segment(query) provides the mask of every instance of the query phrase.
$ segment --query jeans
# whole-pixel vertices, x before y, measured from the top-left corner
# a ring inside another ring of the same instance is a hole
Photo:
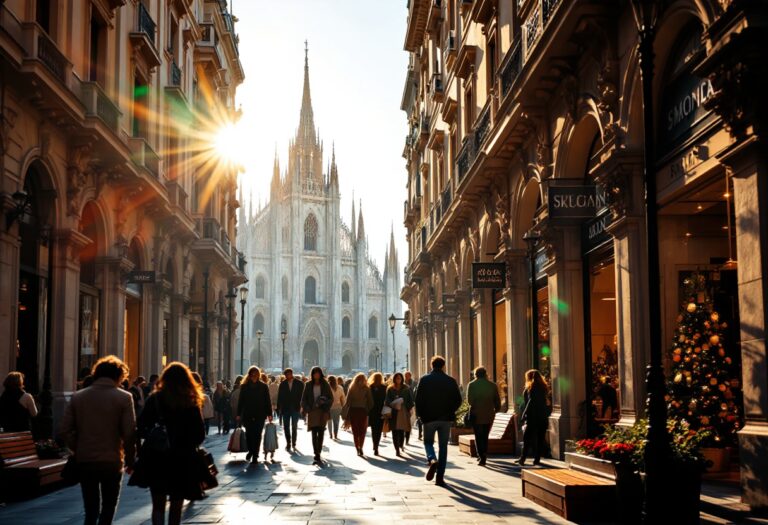
[[[324,438],[325,426],[320,427],[312,427],[311,432],[314,454],[317,458],[321,455],[322,451]]]
[[[330,412],[330,418],[327,424],[327,428],[329,433],[329,436],[334,437],[338,435],[341,414],[342,408],[332,408]]]
[[[473,427],[477,452],[478,457],[485,459],[487,455],[489,436],[491,425],[487,424],[481,424],[483,425],[475,424]]]
[[[118,502],[122,479],[122,471],[114,467],[97,464],[82,463],[78,465],[85,513],[85,525],[108,525],[112,523]]]
[[[295,447],[297,435],[298,422],[300,418],[300,412],[287,412],[283,411],[281,419],[287,446],[291,445]]]
[[[373,444],[375,450],[378,450],[379,445],[381,440],[383,428],[383,420],[379,417],[371,421],[370,424],[371,431]]]
[[[437,479],[441,481],[445,472],[447,461],[448,443],[450,435],[450,430],[452,423],[449,421],[433,421],[428,423],[423,423],[423,434],[425,451],[427,456],[427,460],[430,461],[437,459],[438,463],[437,472]],[[435,453],[434,443],[435,439],[435,432],[438,436],[439,458]]]
[[[246,438],[248,446],[248,450],[255,460],[259,455],[259,451],[261,443],[263,431],[265,423],[263,419],[259,421],[253,421],[245,422],[244,425],[246,432]]]

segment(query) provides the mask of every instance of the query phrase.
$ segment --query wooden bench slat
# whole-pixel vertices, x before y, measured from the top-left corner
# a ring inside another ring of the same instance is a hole
[[[66,459],[40,459],[37,454],[37,449],[31,433],[27,432],[5,433],[0,434],[0,472],[4,489],[14,489],[27,490],[31,487],[35,488],[62,480],[61,473],[66,463]]]
[[[523,495],[527,498],[569,520],[575,521],[584,520],[590,520],[609,515],[612,511],[615,494],[615,482],[581,472],[565,469],[522,470]],[[604,505],[593,505],[593,501],[602,501],[612,504]]]

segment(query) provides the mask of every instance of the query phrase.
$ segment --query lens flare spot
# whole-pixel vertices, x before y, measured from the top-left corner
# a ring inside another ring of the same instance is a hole
[[[568,315],[570,308],[568,304],[564,301],[556,298],[552,302],[552,308],[560,314],[564,315]]]
[[[551,355],[551,350],[549,346],[547,345],[543,345],[540,350],[540,355],[546,357]]]

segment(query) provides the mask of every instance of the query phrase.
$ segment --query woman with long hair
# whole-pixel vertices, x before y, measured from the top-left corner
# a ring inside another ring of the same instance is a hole
[[[368,385],[364,374],[360,373],[355,376],[351,385],[348,391],[347,400],[343,410],[345,414],[345,421],[349,422],[352,428],[354,441],[358,456],[363,456],[363,447],[367,428],[368,416],[373,406],[373,399],[371,391]]]
[[[188,367],[181,362],[173,362],[166,366],[154,386],[154,390],[148,398],[137,424],[139,433],[145,440],[139,454],[139,460],[145,470],[142,474],[146,478],[152,497],[152,525],[163,525],[165,518],[166,503],[169,499],[168,525],[180,524],[184,500],[201,500],[204,496],[196,460],[197,450],[205,439],[205,426],[202,414],[204,395],[201,385],[193,377]]]
[[[532,451],[534,459],[533,464],[536,465],[540,464],[541,454],[545,445],[545,437],[548,424],[548,410],[547,401],[548,387],[541,373],[535,369],[530,369],[525,374],[524,407],[522,411],[521,419],[523,426],[523,448],[518,463],[524,466],[528,452]]]
[[[257,366],[251,366],[241,386],[240,390],[237,413],[237,422],[245,427],[248,450],[246,461],[250,460],[254,464],[258,463],[258,460],[265,420],[272,422],[272,406],[267,385],[261,381],[261,374]]]
[[[369,412],[368,423],[371,429],[374,451],[374,455],[379,456],[379,446],[381,439],[383,429],[384,421],[382,417],[382,412],[385,402],[387,389],[383,379],[383,375],[379,372],[374,372],[370,377],[368,382],[372,397],[373,405]]]
[[[0,427],[6,432],[17,432],[30,430],[31,426],[31,419],[37,416],[38,411],[34,400],[32,396],[24,390],[24,376],[22,372],[14,371],[8,374],[3,383],[4,390],[0,398]]]
[[[309,379],[304,386],[301,405],[302,414],[306,416],[308,429],[311,433],[314,452],[314,465],[322,466],[321,456],[325,429],[329,416],[333,398],[329,383],[325,378],[321,367],[315,366],[311,371]]]
[[[329,376],[328,380],[333,396],[333,400],[330,411],[330,417],[327,426],[330,437],[334,440],[338,440],[338,431],[343,408],[346,401],[346,396],[343,387],[339,383],[339,379],[334,376]]]
[[[409,387],[404,382],[404,377],[402,373],[396,372],[392,377],[389,387],[388,385],[385,403],[392,409],[391,422],[393,444],[394,444],[397,456],[402,457],[401,451],[404,447],[405,432],[410,430],[411,426],[411,422],[410,413],[414,406],[413,396]]]

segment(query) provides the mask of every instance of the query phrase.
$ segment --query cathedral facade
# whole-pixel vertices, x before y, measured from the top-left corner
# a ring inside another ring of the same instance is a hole
[[[299,124],[295,138],[290,142],[288,165],[282,172],[276,155],[268,204],[258,209],[241,207],[238,222],[237,246],[246,256],[249,294],[247,299],[244,330],[245,366],[254,364],[271,371],[287,366],[307,372],[315,365],[337,372],[404,369],[407,361],[407,340],[399,320],[395,329],[395,352],[388,318],[393,314],[398,318],[402,317],[400,268],[393,235],[386,250],[383,274],[370,256],[364,223],[362,204],[356,213],[354,202],[349,226],[341,218],[338,172],[334,150],[325,171],[323,144],[315,127],[310,91],[308,60],[305,56],[304,86]]]

